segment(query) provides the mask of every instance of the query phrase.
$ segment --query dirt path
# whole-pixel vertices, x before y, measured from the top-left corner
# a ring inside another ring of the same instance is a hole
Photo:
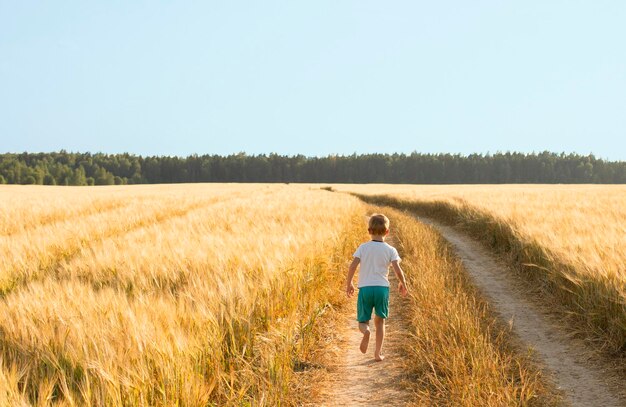
[[[552,374],[552,378],[558,387],[563,391],[568,402],[573,406],[626,406],[626,401],[620,402],[617,396],[613,395],[602,372],[590,366],[590,361],[584,357],[585,352],[581,345],[569,339],[564,331],[527,298],[523,294],[523,290],[510,271],[506,272],[506,265],[498,261],[484,248],[477,242],[451,227],[445,226],[427,218],[419,217],[420,221],[435,227],[453,246],[464,264],[474,283],[490,302],[495,310],[503,320],[512,323],[513,330],[521,341],[534,349],[538,359]]]
[[[333,381],[321,391],[318,406],[405,406],[410,400],[410,393],[406,390],[404,373],[405,369],[402,367],[401,350],[402,342],[408,338],[407,322],[400,310],[404,299],[400,298],[396,288],[397,283],[391,271],[390,276],[391,286],[389,316],[386,326],[386,335],[383,347],[383,354],[386,358],[381,362],[374,361],[375,331],[372,320],[370,324],[371,334],[369,347],[366,355],[358,351],[362,336],[355,319],[356,313],[356,292],[350,308],[351,312],[342,316],[341,331],[342,342],[336,366],[332,366],[335,372]]]

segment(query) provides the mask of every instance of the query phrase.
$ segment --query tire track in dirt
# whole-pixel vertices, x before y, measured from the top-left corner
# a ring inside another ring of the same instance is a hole
[[[524,289],[504,263],[499,261],[479,243],[455,229],[425,217],[417,217],[419,221],[435,228],[448,240],[461,260],[475,285],[493,305],[493,309],[504,321],[508,321],[513,331],[523,343],[533,348],[537,359],[551,374],[552,379],[563,392],[567,401],[573,406],[601,406],[605,407],[616,406],[626,406],[626,400],[621,400],[611,390],[612,379],[595,366],[586,354],[584,347],[568,337],[566,332],[554,322],[535,304],[524,294]]]

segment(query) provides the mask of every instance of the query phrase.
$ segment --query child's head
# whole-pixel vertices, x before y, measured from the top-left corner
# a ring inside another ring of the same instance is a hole
[[[386,216],[382,214],[374,214],[369,218],[368,228],[368,232],[372,235],[382,236],[387,234],[389,230],[390,222]]]

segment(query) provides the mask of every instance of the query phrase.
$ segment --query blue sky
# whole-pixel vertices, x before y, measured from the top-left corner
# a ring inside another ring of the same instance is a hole
[[[247,2],[65,1],[43,2],[0,0],[0,151],[92,151],[176,155],[248,152],[315,155],[363,153],[422,152],[571,151],[626,161],[626,2],[622,1],[317,1]]]

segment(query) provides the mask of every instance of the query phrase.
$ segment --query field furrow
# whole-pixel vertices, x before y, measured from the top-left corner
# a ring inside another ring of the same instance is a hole
[[[104,241],[118,237],[148,226],[161,224],[171,219],[184,216],[191,212],[215,203],[235,198],[236,194],[232,196],[193,199],[181,202],[164,199],[163,201],[147,199],[133,200],[132,204],[111,212],[97,213],[75,220],[66,220],[63,224],[49,225],[43,228],[21,236],[0,237],[0,251],[8,261],[3,262],[0,272],[0,295],[4,295],[19,285],[31,280],[58,275],[62,266],[83,253],[88,252]]]
[[[24,214],[11,214],[6,216],[11,218],[12,222],[4,222],[0,235],[3,236],[15,238],[19,235],[28,233],[33,234],[37,233],[36,229],[41,228],[61,222],[72,221],[78,218],[84,218],[93,215],[100,215],[107,212],[114,212],[131,204],[131,201],[123,199],[121,200],[113,200],[109,197],[95,202],[90,202],[81,207],[52,208],[44,214],[30,214],[31,220],[24,222],[20,222]]]

